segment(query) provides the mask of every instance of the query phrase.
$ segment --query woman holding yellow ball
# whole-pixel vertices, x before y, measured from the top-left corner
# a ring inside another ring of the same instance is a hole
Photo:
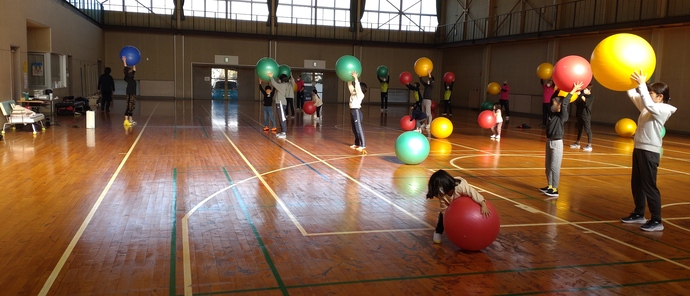
[[[644,231],[660,231],[664,229],[661,218],[661,197],[656,182],[662,144],[661,131],[665,123],[678,108],[668,104],[670,99],[669,88],[665,83],[657,82],[650,85],[649,90],[646,84],[647,74],[640,70],[632,73],[631,79],[638,84],[637,88],[628,90],[629,97],[641,113],[638,119],[637,128],[634,138],[634,147],[632,161],[632,168],[631,185],[635,209],[630,215],[620,219],[624,223],[644,224],[639,228]],[[649,220],[645,220],[645,201],[652,216]]]

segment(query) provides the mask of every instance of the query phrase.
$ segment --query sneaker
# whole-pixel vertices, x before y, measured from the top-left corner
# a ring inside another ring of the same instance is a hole
[[[356,151],[361,152],[367,148],[365,147],[358,147],[354,150],[358,150]]]
[[[431,125],[428,124],[424,125],[424,129],[427,130],[431,129],[430,128],[430,126]]]
[[[590,152],[593,150],[591,145],[588,145],[584,147],[583,150],[583,151]]]
[[[124,120],[123,125],[126,126],[130,126],[132,125],[130,121],[128,120]]]
[[[350,148],[352,149],[356,149],[360,146],[355,145],[351,145]]]
[[[131,122],[130,120],[130,124],[133,126],[137,124],[137,122],[132,120]]]
[[[422,129],[421,128],[417,128],[413,131],[417,132],[422,133]]]
[[[442,235],[442,234],[434,232],[433,237],[433,241],[435,244],[439,244],[441,243]]]
[[[496,138],[496,135],[493,135],[489,138],[494,139]]]
[[[539,188],[539,191],[543,192],[541,193],[546,193],[551,187],[550,185],[542,188]]]
[[[549,189],[543,193],[550,197],[557,197],[559,196],[558,189],[556,188],[549,188]]]
[[[263,131],[268,131],[269,129],[266,125],[263,129]]]
[[[506,116],[505,119],[506,120],[510,120],[510,116]]]
[[[448,114],[446,113],[442,113],[443,116],[446,116]]]
[[[649,219],[644,225],[640,226],[640,229],[644,231],[650,231],[648,232],[659,231],[663,231],[664,227],[660,220]]]
[[[572,144],[571,143],[570,148],[575,149],[579,149],[581,147],[579,143],[576,143],[578,142]]]
[[[285,139],[286,137],[286,133],[282,132],[280,134],[279,132],[276,136],[276,138],[281,139]]]
[[[270,129],[272,130],[270,131],[275,131],[278,129],[274,127]]]
[[[384,111],[384,109],[380,109],[380,112],[383,113]]]
[[[643,215],[635,214],[636,213],[631,213],[629,216],[621,218],[621,222],[625,223],[634,224],[643,224],[648,221],[644,218],[644,216]]]
[[[452,112],[451,114],[450,112],[449,116],[453,116]]]
[[[497,140],[500,140],[501,136],[500,138],[500,135],[498,135],[494,138]]]

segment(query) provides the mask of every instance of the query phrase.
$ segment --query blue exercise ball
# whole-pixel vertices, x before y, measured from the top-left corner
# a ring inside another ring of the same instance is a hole
[[[397,158],[401,160],[403,163],[411,165],[421,163],[429,156],[430,146],[428,139],[421,133],[413,131],[409,131],[400,135],[397,139],[395,145],[395,151]]]
[[[120,52],[120,58],[124,56],[126,59],[127,66],[133,66],[139,63],[141,56],[140,52],[136,47],[132,46],[124,46]]]

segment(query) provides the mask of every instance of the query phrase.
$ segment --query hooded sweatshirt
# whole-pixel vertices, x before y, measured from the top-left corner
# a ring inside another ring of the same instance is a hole
[[[652,100],[648,90],[646,84],[638,85],[639,93],[634,89],[628,90],[628,96],[641,113],[638,118],[637,127],[634,138],[635,148],[657,153],[660,153],[662,145],[661,130],[665,123],[677,109],[677,108],[669,104],[663,103],[656,103]]]

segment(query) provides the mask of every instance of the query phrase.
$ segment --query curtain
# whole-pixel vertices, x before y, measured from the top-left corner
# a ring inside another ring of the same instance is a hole
[[[443,5],[444,0],[437,0],[436,2],[437,18],[438,26],[442,26],[442,17],[444,12]]]
[[[361,18],[363,17],[366,0],[351,0],[350,9],[350,32],[354,32],[358,26],[359,24],[361,28]]]
[[[273,25],[273,21],[275,20],[277,8],[279,1],[280,0],[269,0],[267,1],[268,11],[268,17],[267,26],[269,26]],[[277,22],[276,20],[276,24],[277,26]]]
[[[184,12],[183,8],[185,1],[186,0],[173,0],[175,8],[173,12],[172,19],[175,20],[177,19],[177,15],[178,9],[177,5],[178,1],[179,1],[180,5],[179,10],[181,18],[181,20],[185,20]]]

